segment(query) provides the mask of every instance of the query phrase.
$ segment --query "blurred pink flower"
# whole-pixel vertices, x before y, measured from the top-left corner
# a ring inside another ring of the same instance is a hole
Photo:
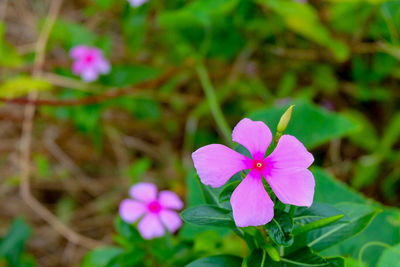
[[[174,232],[181,227],[182,221],[176,210],[179,210],[183,208],[183,204],[179,197],[174,192],[168,191],[162,191],[157,194],[157,188],[154,184],[148,183],[139,183],[132,186],[130,190],[130,196],[134,199],[126,199],[121,202],[119,209],[120,216],[125,221],[129,223],[135,223],[140,217],[141,219],[138,225],[138,229],[143,238],[148,239],[164,236],[165,232],[165,228],[170,232]]]
[[[131,5],[133,7],[137,7],[143,4],[149,0],[128,0],[128,1]]]
[[[70,52],[70,56],[74,61],[72,68],[74,75],[80,75],[82,79],[87,82],[91,82],[96,80],[100,74],[107,74],[110,70],[110,66],[109,62],[105,59],[101,50],[95,47],[91,47],[83,45],[79,45],[72,48]]]
[[[230,202],[232,206],[234,219],[237,226],[242,227],[263,225],[271,221],[274,215],[274,204],[268,195],[264,187],[262,177],[264,177],[280,201],[284,203],[299,206],[311,206],[313,201],[315,182],[313,175],[307,168],[311,165],[314,159],[301,142],[292,135],[282,135],[275,149],[269,156],[265,157],[266,152],[272,140],[272,134],[268,127],[262,121],[255,121],[245,118],[238,123],[232,132],[232,139],[246,148],[251,153],[251,159],[223,145],[213,144],[202,147],[192,154],[194,165],[203,184],[215,187],[223,186],[234,174],[243,170],[250,169],[249,173],[233,192]]]

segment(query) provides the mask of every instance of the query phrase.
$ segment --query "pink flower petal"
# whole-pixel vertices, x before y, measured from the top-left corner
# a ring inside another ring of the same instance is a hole
[[[252,170],[233,192],[230,200],[233,211],[233,217],[237,226],[242,227],[263,225],[271,221],[274,215],[274,209],[273,211],[274,204],[267,193],[263,185],[260,171]]]
[[[131,187],[129,193],[131,197],[137,200],[141,201],[145,203],[149,203],[153,201],[157,200],[157,188],[154,184],[150,183],[137,183]]]
[[[168,230],[172,233],[179,229],[181,227],[182,223],[182,221],[180,217],[177,212],[166,210],[162,210],[159,215],[162,222]]]
[[[132,223],[136,221],[146,212],[146,208],[145,204],[133,200],[127,199],[126,199],[121,202],[119,209],[119,213],[122,219],[128,223]]]
[[[98,71],[102,74],[106,74],[109,73],[111,68],[109,62],[101,56],[96,63],[96,67]]]
[[[246,162],[250,159],[223,145],[216,144],[212,144],[200,148],[193,153],[192,156],[193,162],[199,176],[203,184],[210,185],[213,187],[217,187],[221,186],[227,182],[233,175],[242,170],[248,168]]]
[[[271,142],[272,138],[272,134],[270,130],[264,122],[260,121],[253,121],[247,118],[240,121],[235,127],[233,131],[232,136],[233,141],[238,143],[242,145],[248,149],[254,159],[263,159],[267,150],[267,149]]]
[[[141,235],[146,239],[150,239],[163,236],[165,234],[165,230],[157,214],[149,213],[145,215],[145,216],[140,222],[138,225],[138,229]]]
[[[128,1],[131,5],[133,7],[137,7],[143,4],[149,0],[128,0]]]
[[[87,82],[91,82],[95,81],[98,77],[98,73],[97,72],[94,68],[90,67],[89,68],[85,68],[81,73],[81,77],[83,81]]]
[[[73,63],[72,68],[72,70],[75,75],[79,75],[87,68],[87,64],[82,60],[77,60]]]
[[[274,168],[281,169],[304,168],[308,168],[314,160],[313,155],[309,153],[302,143],[296,138],[290,135],[283,135],[280,139],[275,149],[266,159],[271,162]]]
[[[75,59],[79,59],[84,56],[86,55],[90,48],[84,45],[80,45],[73,47],[70,51],[70,57],[74,58]]]
[[[268,182],[275,194],[282,203],[294,205],[299,206],[306,206],[308,207],[312,205],[314,193],[315,182],[313,174],[307,169],[302,168],[300,169],[274,169],[274,168],[270,170],[269,169],[268,174],[264,174]]]
[[[158,199],[162,207],[166,208],[179,210],[183,208],[183,203],[177,194],[173,193],[175,192],[164,190],[166,191],[161,191],[159,194],[159,199]]]

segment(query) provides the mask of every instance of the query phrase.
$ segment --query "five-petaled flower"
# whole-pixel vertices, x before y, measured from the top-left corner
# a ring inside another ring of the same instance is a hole
[[[166,228],[169,232],[174,232],[181,227],[182,222],[176,210],[179,210],[183,208],[183,204],[179,197],[173,192],[165,190],[158,193],[155,185],[151,183],[137,183],[131,187],[130,192],[129,192],[132,199],[126,199],[121,202],[119,209],[120,216],[125,221],[132,224],[142,218],[138,224],[138,229],[143,238],[148,239],[164,236]]]
[[[96,80],[100,74],[107,74],[110,70],[110,66],[109,62],[105,59],[101,50],[95,47],[91,47],[83,45],[79,45],[72,48],[70,52],[70,56],[74,59],[74,62],[72,68],[74,75],[80,75],[82,79],[87,82],[91,82]]]
[[[133,7],[137,7],[147,2],[149,0],[128,0],[128,1],[131,5]]]
[[[255,121],[245,118],[238,123],[232,132],[232,140],[244,146],[251,153],[251,159],[223,145],[213,144],[202,147],[192,154],[194,165],[202,182],[213,187],[219,187],[223,185],[235,174],[241,171],[249,169],[249,173],[233,192],[230,200],[236,225],[242,227],[263,225],[269,222],[274,216],[274,204],[264,188],[262,177],[264,177],[280,201],[284,203],[299,206],[311,206],[313,201],[315,182],[313,175],[307,168],[311,165],[314,159],[301,142],[292,135],[282,135],[274,151],[265,158],[266,151],[272,140],[272,134],[268,127],[261,121]]]

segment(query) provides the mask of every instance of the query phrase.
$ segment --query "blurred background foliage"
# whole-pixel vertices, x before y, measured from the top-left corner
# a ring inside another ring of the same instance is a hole
[[[48,40],[43,75],[37,77],[29,75],[35,55],[35,43],[46,18],[50,1],[40,0],[1,0],[0,5],[0,137],[1,219],[0,265],[19,266],[63,266],[77,266],[88,249],[67,242],[27,207],[18,195],[19,175],[19,143],[26,95],[33,90],[40,91],[33,135],[32,162],[32,189],[35,196],[64,223],[80,233],[108,243],[112,242],[113,225],[119,201],[127,196],[127,188],[132,183],[145,180],[175,191],[186,200],[187,207],[205,202],[193,172],[190,155],[196,148],[211,143],[230,142],[229,130],[244,116],[265,121],[273,131],[281,114],[289,104],[296,104],[287,132],[299,138],[315,156],[316,197],[319,201],[337,205],[349,202],[368,205],[372,211],[359,210],[352,218],[370,221],[378,209],[382,211],[361,234],[323,252],[327,255],[349,255],[348,266],[361,266],[357,259],[361,255],[365,266],[391,266],[388,261],[399,262],[400,227],[399,195],[400,181],[400,92],[398,88],[400,76],[400,0],[326,0],[322,1],[260,0],[198,0],[150,1],[134,9],[124,0],[65,0]],[[231,233],[220,229],[206,232],[201,228],[186,224],[176,236],[170,237],[171,247],[167,249],[155,241],[145,246],[153,249],[154,259],[136,251],[135,258],[115,247],[89,252],[82,262],[83,267],[98,266],[119,255],[113,266],[133,266],[145,258],[149,263],[165,262],[175,255],[179,266],[201,256],[213,255],[216,251],[246,256],[245,246]],[[84,83],[72,74],[68,51],[80,43],[100,47],[112,65],[112,71],[94,83]],[[125,224],[116,221],[118,243],[137,234]],[[182,257],[190,246],[197,253],[189,258]],[[122,265],[128,259],[138,261]]]

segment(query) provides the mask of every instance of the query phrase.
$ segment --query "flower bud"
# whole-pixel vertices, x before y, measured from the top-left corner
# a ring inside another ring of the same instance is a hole
[[[277,132],[279,133],[283,133],[287,127],[289,122],[291,118],[292,110],[294,106],[295,105],[291,105],[285,112],[281,117],[277,127]]]

